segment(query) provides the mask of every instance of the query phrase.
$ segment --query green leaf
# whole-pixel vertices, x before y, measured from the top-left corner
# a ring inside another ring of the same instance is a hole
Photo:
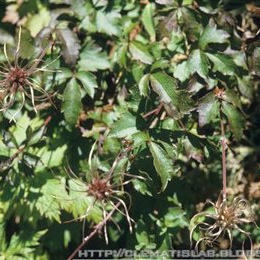
[[[202,78],[206,78],[208,76],[209,68],[208,60],[205,54],[201,51],[197,49],[193,51],[192,52],[189,57],[188,62],[188,68],[191,74],[198,73]]]
[[[98,11],[96,15],[96,23],[98,31],[101,32],[105,33],[109,35],[119,35],[121,30],[121,27],[118,26],[118,23],[121,16],[119,13],[115,12],[104,13],[103,11]]]
[[[149,74],[145,74],[141,79],[139,82],[138,86],[141,94],[144,96],[148,96],[149,88]]]
[[[174,77],[182,82],[188,79],[190,75],[189,69],[187,69],[188,65],[187,66],[188,62],[186,61],[184,61],[180,63],[175,66],[174,69],[173,73]]]
[[[60,199],[61,203],[67,203],[65,202],[72,204],[68,201],[65,200],[68,199],[67,195],[64,199],[64,195],[62,193],[66,194],[66,191],[64,187],[60,182],[58,179],[49,179],[48,181],[47,179],[45,184],[41,186],[40,194],[36,201],[35,202],[35,206],[36,208],[39,212],[41,216],[45,216],[47,218],[51,220],[54,220],[60,223],[60,213],[61,215],[59,201]]]
[[[154,5],[150,3],[148,3],[145,7],[142,14],[142,18],[141,18],[144,25],[145,29],[149,34],[151,38],[152,41],[156,40],[155,39],[155,31],[153,17],[153,11]]]
[[[151,74],[150,79],[151,85],[154,91],[159,95],[161,102],[169,106],[173,116],[175,115],[176,116],[180,114],[178,113],[183,113],[183,114],[187,113],[193,109],[193,101],[191,100],[186,92],[181,90],[177,90],[177,87],[176,82],[173,78],[162,72],[159,72]]]
[[[37,152],[40,156],[40,162],[42,162],[38,164],[36,170],[35,168],[35,172],[39,172],[43,171],[47,167],[51,168],[52,167],[57,167],[62,163],[64,156],[65,152],[67,149],[67,145],[65,144],[62,146],[58,147],[54,150],[48,150],[48,148],[49,147],[45,146]]]
[[[242,108],[240,98],[238,94],[235,90],[231,89],[226,89],[223,96],[223,100],[227,101],[228,102],[241,109]]]
[[[84,88],[88,95],[92,98],[94,97],[95,88],[98,88],[96,80],[96,78],[92,73],[83,71],[79,71],[76,75],[76,77],[82,84]]]
[[[260,47],[258,47],[254,49],[252,57],[252,65],[253,73],[258,76],[260,76]]]
[[[190,40],[193,41],[197,40],[203,27],[202,28],[202,24],[200,20],[200,14],[192,9],[191,8],[183,7],[181,9],[181,14],[182,14],[181,18],[183,25],[183,31],[186,32],[187,35]]]
[[[14,233],[11,238],[9,247],[7,249],[4,253],[5,258],[8,259],[27,259],[32,257],[36,254],[37,248],[39,248],[40,242],[41,237],[48,231],[44,230],[36,232],[34,230],[30,230],[26,229],[18,233]]]
[[[79,54],[80,44],[79,46],[79,41],[76,34],[72,31],[71,30],[66,28],[67,29],[57,29],[57,35],[62,44],[62,51],[61,53],[64,59],[67,64],[73,66],[76,62],[78,58]]]
[[[215,119],[219,116],[219,103],[217,98],[215,98],[215,96],[213,92],[210,92],[201,99],[200,99],[198,107],[199,119],[199,126],[201,126],[201,127],[209,123]]]
[[[164,217],[164,222],[165,226],[170,228],[177,227],[182,227],[189,226],[187,222],[184,217],[186,214],[187,213],[180,208],[178,207],[171,207],[173,208],[168,208],[168,212]]]
[[[227,40],[230,36],[226,31],[222,30],[217,30],[216,25],[212,26],[208,25],[207,26],[202,33],[199,39],[199,46],[201,49],[205,49],[209,43],[223,43],[227,41]]]
[[[138,131],[138,132],[133,134],[132,137],[134,141],[134,147],[138,147],[144,144],[146,144],[147,141],[150,140],[149,136],[146,132],[142,131]]]
[[[135,42],[130,43],[129,47],[130,49],[131,54],[133,58],[133,59],[138,60],[146,64],[152,64],[152,63],[154,60],[153,56],[150,54],[146,46],[140,42],[135,41]]]
[[[175,1],[173,0],[155,0],[156,3],[163,5],[170,5],[174,4]]]
[[[79,62],[78,62],[82,70],[93,71],[101,70],[105,70],[110,68],[110,63],[108,60],[107,54],[104,52],[102,52],[102,48],[101,48],[97,46],[87,45],[81,53]]]
[[[109,136],[121,138],[128,137],[128,138],[132,136],[131,135],[138,132],[138,130],[136,126],[136,117],[130,113],[126,113],[122,114],[120,119],[117,121],[115,122]]]
[[[64,112],[65,119],[67,123],[73,126],[76,124],[82,108],[81,98],[81,94],[79,86],[76,81],[73,77],[68,83],[64,91],[63,96],[63,100],[62,109]]]
[[[243,95],[249,99],[252,99],[253,97],[253,88],[250,75],[246,76],[244,76],[240,78],[241,77],[237,76],[238,88],[239,90],[242,94]]]
[[[151,153],[153,157],[153,163],[158,175],[160,176],[162,186],[160,192],[164,191],[167,186],[168,183],[176,173],[174,170],[172,163],[172,161],[168,155],[165,150],[163,150],[160,146],[153,142],[150,142],[149,144],[149,148]]]
[[[51,19],[50,13],[48,9],[44,7],[42,7],[39,12],[28,17],[27,21],[26,26],[29,30],[32,36],[35,37],[44,27],[48,25]]]
[[[227,116],[230,127],[236,140],[236,141],[240,141],[243,134],[243,130],[245,126],[245,121],[241,112],[232,105],[224,101],[222,103],[222,107],[223,113]]]
[[[14,40],[11,34],[4,30],[5,29],[0,28],[0,44],[4,45],[5,44],[13,44],[14,42]]]
[[[159,59],[161,60],[157,60],[152,64],[151,69],[151,71],[158,70],[156,69],[161,69],[161,70],[169,67],[169,61],[164,59]]]
[[[234,74],[236,70],[236,66],[232,58],[229,56],[223,53],[218,53],[214,54],[206,53],[206,54],[211,61],[213,62],[214,66],[214,71],[218,71],[222,73],[224,75],[234,75]]]
[[[152,193],[149,191],[148,186],[146,182],[138,179],[134,179],[132,182],[135,189],[139,192],[144,195],[152,196]]]
[[[21,37],[21,47],[19,53],[20,57],[23,57],[21,58],[26,59],[34,57],[36,49],[35,46],[35,42],[34,38],[30,35],[29,31],[24,31],[23,29]]]

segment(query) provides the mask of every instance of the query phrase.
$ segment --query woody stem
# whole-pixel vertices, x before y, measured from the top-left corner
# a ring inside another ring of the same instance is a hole
[[[115,206],[100,223],[96,225],[94,229],[90,234],[86,236],[82,242],[76,249],[67,259],[68,260],[73,260],[76,255],[91,238],[95,236],[98,231],[102,229],[110,219],[113,214],[119,206],[120,206],[121,202],[118,202]]]
[[[222,174],[223,190],[223,200],[226,200],[226,186],[227,188],[226,179],[226,144],[225,133],[224,124],[222,120],[221,121],[221,139],[222,155]]]

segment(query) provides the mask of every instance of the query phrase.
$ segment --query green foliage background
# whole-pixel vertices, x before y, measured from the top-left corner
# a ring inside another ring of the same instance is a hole
[[[10,54],[16,46],[18,27],[22,26],[22,35],[20,57],[26,61],[33,59],[46,44],[48,37],[52,37],[54,44],[45,57],[46,64],[56,60],[49,66],[55,72],[38,74],[37,80],[47,91],[58,91],[53,98],[56,108],[49,101],[39,104],[37,116],[29,99],[16,117],[17,122],[9,123],[10,116],[19,108],[19,97],[14,106],[0,115],[0,259],[63,259],[69,256],[82,240],[82,221],[66,222],[84,215],[92,200],[84,191],[76,192],[77,184],[90,181],[92,172],[88,162],[93,146],[92,166],[103,174],[109,170],[120,151],[131,143],[133,150],[119,164],[115,170],[119,175],[125,172],[146,178],[147,180],[135,179],[124,188],[132,196],[132,205],[128,213],[136,221],[131,235],[126,218],[118,212],[113,217],[122,229],[118,230],[111,221],[107,224],[110,245],[106,245],[103,233],[95,237],[85,247],[89,249],[145,249],[160,250],[189,248],[189,221],[207,199],[216,200],[222,187],[221,180],[220,117],[225,123],[229,145],[227,161],[229,195],[234,196],[242,193],[251,202],[257,215],[259,211],[260,184],[259,173],[259,104],[260,44],[258,35],[259,13],[258,0],[253,3],[248,1],[166,0],[147,1],[123,0],[87,0],[11,1],[6,0],[0,2],[0,45],[8,44]],[[94,225],[102,220],[102,210],[96,204],[88,213],[85,234],[89,233]],[[260,231],[249,226],[256,249],[260,242]],[[76,176],[69,178],[67,171],[70,166]],[[236,248],[244,238],[236,235]],[[161,105],[159,113],[147,114]],[[123,195],[126,205],[130,203],[128,197]],[[2,47],[0,59],[5,63]]]

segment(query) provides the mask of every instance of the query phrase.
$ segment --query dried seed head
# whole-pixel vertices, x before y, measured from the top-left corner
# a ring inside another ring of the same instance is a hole
[[[214,91],[214,94],[217,98],[222,99],[224,94],[225,94],[225,90],[220,88],[219,88],[217,85],[213,91]]]
[[[22,67],[19,63],[20,42],[21,38],[21,27],[19,30],[18,41],[14,61],[12,64],[7,54],[6,45],[4,45],[4,52],[7,62],[7,63],[0,67],[0,78],[1,76],[0,85],[0,111],[5,111],[9,108],[12,107],[15,102],[16,98],[18,92],[20,92],[22,97],[22,104],[20,108],[12,117],[10,121],[14,120],[16,115],[22,108],[25,102],[25,97],[28,97],[31,101],[34,109],[37,114],[35,101],[46,101],[48,98],[51,102],[51,95],[46,92],[33,78],[34,75],[40,71],[47,71],[46,66],[42,67],[38,67],[51,43],[39,54],[38,58],[30,62],[26,65]]]
[[[210,213],[205,211],[197,214],[193,217],[191,221],[194,225],[191,227],[190,236],[191,243],[193,234],[196,228],[199,227],[203,234],[203,236],[196,242],[195,248],[198,249],[200,243],[204,242],[204,244],[211,247],[215,244],[224,239],[226,235],[229,240],[230,247],[232,247],[233,236],[232,235],[232,231],[236,230],[245,235],[251,241],[249,233],[243,230],[240,226],[241,225],[249,223],[253,223],[256,225],[254,217],[254,213],[248,201],[241,197],[237,197],[231,202],[229,202],[225,199],[223,199],[223,194],[221,193],[216,203],[208,201],[214,208],[215,213]],[[207,219],[205,221],[197,223],[196,221],[200,217],[204,217]]]
[[[107,179],[100,179],[96,177],[95,178],[94,177],[89,185],[88,183],[87,190],[88,194],[92,196],[97,200],[101,201],[109,197],[112,191],[112,187]]]

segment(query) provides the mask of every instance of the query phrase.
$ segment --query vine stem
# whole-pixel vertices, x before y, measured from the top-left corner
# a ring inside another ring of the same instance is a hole
[[[115,206],[100,223],[96,225],[94,230],[88,235],[84,238],[82,242],[68,258],[67,260],[73,260],[73,259],[76,255],[79,250],[82,249],[83,246],[101,229],[105,226],[107,222],[111,217],[117,208],[120,206],[121,202],[118,202]]]
[[[227,200],[226,199],[226,189],[227,185],[226,176],[226,145],[225,130],[223,121],[221,119],[221,139],[222,155],[222,173],[223,189],[223,201]]]

